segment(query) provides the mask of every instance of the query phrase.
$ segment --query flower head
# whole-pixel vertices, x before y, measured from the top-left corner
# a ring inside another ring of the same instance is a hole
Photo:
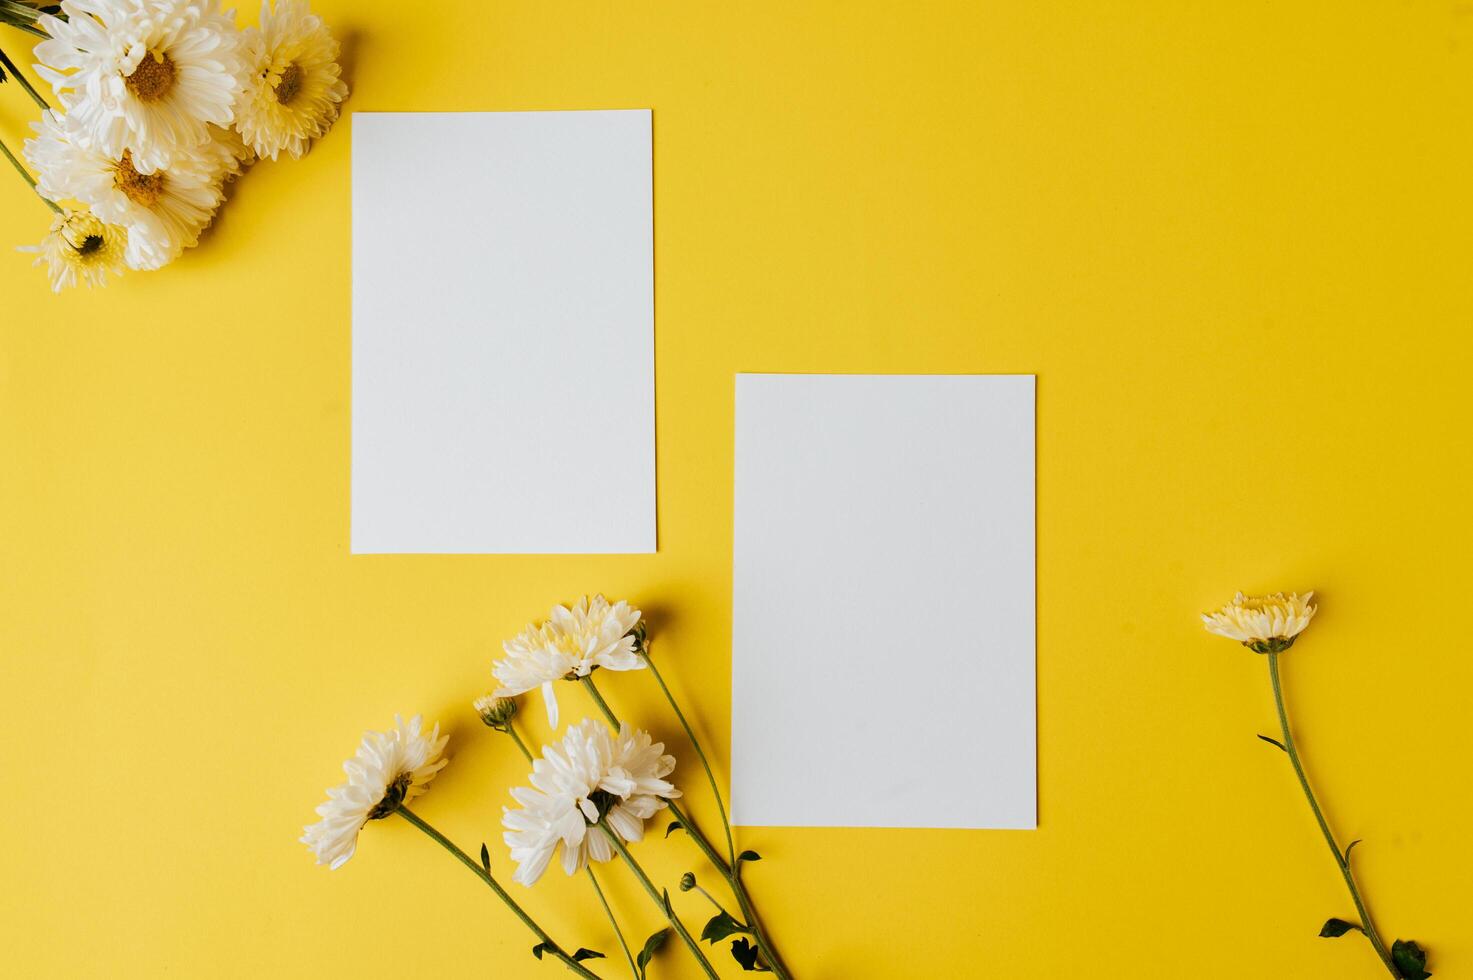
[[[108,273],[122,274],[128,238],[127,229],[105,223],[94,214],[86,210],[66,212],[56,216],[46,237],[40,245],[21,247],[21,251],[38,253],[34,265],[45,265],[54,291],[80,284],[90,286],[105,286]]]
[[[263,0],[259,27],[245,31],[246,89],[236,110],[238,129],[257,155],[275,160],[281,151],[299,159],[308,149],[311,140],[322,136],[338,117],[340,103],[347,97],[347,85],[340,79],[339,46],[322,20],[311,13],[305,0],[276,0],[274,12],[268,0]]]
[[[1301,596],[1297,593],[1276,593],[1264,596],[1246,596],[1240,591],[1232,601],[1216,611],[1202,616],[1207,631],[1239,642],[1258,653],[1282,652],[1292,646],[1297,636],[1307,628],[1318,607],[1310,604],[1314,595],[1312,591]]]
[[[512,697],[498,697],[488,694],[474,699],[473,706],[482,721],[488,726],[499,730],[507,727],[518,711],[518,702]]]
[[[194,246],[222,200],[221,179],[224,151],[213,151],[209,142],[196,149],[176,150],[169,165],[144,174],[129,149],[113,155],[88,144],[73,114],[62,116],[50,111],[34,126],[37,136],[25,141],[24,152],[37,171],[37,190],[52,201],[78,200],[87,204],[103,220],[128,229],[126,263],[134,269],[156,269],[177,257],[185,248]]]
[[[612,605],[601,595],[582,598],[570,607],[554,606],[546,623],[528,625],[523,632],[502,646],[507,657],[493,664],[493,673],[502,686],[494,692],[496,696],[514,696],[541,686],[550,722],[556,728],[559,716],[553,683],[562,679],[576,680],[587,676],[597,667],[618,671],[640,669],[646,665],[636,651],[636,641],[632,632],[640,621],[641,613],[622,600]]]
[[[616,737],[597,720],[587,719],[569,728],[560,743],[545,746],[530,775],[531,787],[515,787],[511,792],[521,809],[504,808],[504,840],[518,866],[514,879],[529,887],[540,878],[561,846],[563,870],[569,875],[579,872],[589,860],[608,861],[616,853],[606,835],[594,826],[601,821],[624,842],[642,840],[645,821],[681,793],[664,778],[674,770],[675,760],[645,732],[623,726]]]
[[[427,734],[422,732],[421,717],[416,715],[407,724],[397,715],[394,729],[384,732],[366,732],[354,757],[343,763],[347,781],[326,791],[329,799],[315,809],[321,820],[307,827],[301,839],[316,855],[318,864],[327,864],[334,870],[342,866],[355,852],[358,833],[369,820],[385,818],[424,792],[429,781],[447,762],[440,756],[447,740],[437,725]]]
[[[208,124],[227,126],[233,122],[235,101],[242,86],[241,36],[235,27],[233,14],[222,11],[217,0],[61,0],[65,19],[44,14],[37,23],[51,37],[35,46],[39,73],[56,89],[69,116],[74,117],[84,143],[115,160],[128,151],[139,173],[147,175],[173,164],[178,153],[195,150],[209,139]]]

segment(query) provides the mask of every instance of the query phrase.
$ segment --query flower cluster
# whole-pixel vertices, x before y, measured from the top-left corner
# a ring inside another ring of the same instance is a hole
[[[491,668],[501,687],[471,702],[483,725],[508,737],[531,765],[527,783],[509,790],[516,807],[502,806],[502,839],[515,869],[510,877],[526,887],[537,883],[556,859],[567,875],[586,874],[600,906],[608,916],[636,976],[641,976],[668,936],[677,935],[708,978],[718,976],[706,954],[671,904],[669,890],[655,885],[629,847],[644,840],[647,821],[667,808],[672,819],[665,836],[678,829],[689,836],[730,890],[741,917],[728,910],[687,872],[678,879],[678,892],[699,891],[717,912],[699,933],[709,943],[731,938],[730,953],[743,970],[771,972],[777,980],[792,978],[760,920],[740,873],[742,863],[761,860],[754,850],[738,852],[715,775],[691,727],[650,655],[649,636],[639,609],[596,595],[553,607],[547,621],[532,624],[503,646],[505,657]],[[497,880],[490,850],[482,843],[479,863],[408,805],[445,764],[438,726],[425,735],[417,716],[407,726],[396,718],[396,730],[366,734],[356,756],[344,764],[347,782],[328,791],[329,800],[316,809],[320,819],[301,836],[320,863],[338,869],[353,855],[359,833],[369,821],[396,815],[422,831],[480,878],[538,939],[532,954],[552,957],[586,980],[599,980],[582,962],[603,957],[600,951],[559,944]],[[677,763],[650,734],[619,720],[597,688],[596,670],[643,671],[658,685],[702,765],[721,821],[724,855],[683,808],[684,795],[671,780]],[[573,724],[534,755],[518,732],[518,695],[541,687],[553,728],[557,728],[556,682],[577,681],[603,715]],[[594,866],[619,857],[670,925],[648,938],[636,957],[619,924],[619,918],[598,881],[606,870]]]
[[[56,92],[62,111],[47,109],[23,149],[38,193],[58,211],[50,236],[35,249],[56,290],[78,283],[102,285],[110,272],[159,269],[196,244],[225,198],[225,185],[255,158],[300,157],[333,123],[348,92],[337,63],[339,47],[323,22],[300,0],[264,0],[258,26],[241,29],[217,0],[62,0],[59,15],[40,14],[35,26],[50,36],[36,45],[37,72]]]

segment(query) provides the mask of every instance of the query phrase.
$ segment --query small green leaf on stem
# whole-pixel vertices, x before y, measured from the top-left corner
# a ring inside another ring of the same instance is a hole
[[[1257,737],[1262,740],[1277,747],[1282,751],[1287,752],[1287,749],[1283,743],[1271,737],[1260,734]]]
[[[1416,942],[1397,939],[1392,946],[1392,958],[1395,965],[1406,980],[1426,980],[1433,975],[1426,970],[1426,954]]]
[[[1350,931],[1362,931],[1359,925],[1337,918],[1330,918],[1325,923],[1319,933],[1320,938],[1337,938],[1344,935]]]
[[[541,942],[532,948],[533,955],[539,960],[541,960],[544,952],[551,952],[555,948],[550,944],[545,942]]]
[[[740,938],[732,942],[731,953],[733,957],[741,966],[744,971],[752,972],[765,971],[767,967],[759,966],[757,962],[758,954],[758,948],[745,938]]]
[[[584,960],[598,958],[605,958],[605,954],[585,948],[580,947],[572,954],[571,959],[575,962],[580,962]]]
[[[1361,843],[1362,839],[1358,839],[1351,842],[1346,848],[1343,856],[1345,864],[1349,866],[1351,853],[1355,846]]]
[[[667,888],[662,891],[663,907],[667,917],[674,918],[674,913],[669,894]]]
[[[735,933],[748,931],[745,926],[724,910],[719,912],[708,921],[701,934],[701,939],[713,944]]]
[[[745,850],[738,855],[737,860],[738,863],[745,861],[753,862],[761,860],[761,856],[756,852],[752,850]]]
[[[646,941],[641,951],[636,958],[636,962],[642,978],[647,967],[658,951],[667,940],[671,932],[670,928],[664,928],[651,935]]]
[[[671,834],[677,830],[682,829],[682,824],[678,821],[673,821],[668,826],[665,835],[667,839]]]
[[[480,857],[482,866],[488,876],[491,874],[489,860],[489,853],[486,845],[483,843],[480,850]]]

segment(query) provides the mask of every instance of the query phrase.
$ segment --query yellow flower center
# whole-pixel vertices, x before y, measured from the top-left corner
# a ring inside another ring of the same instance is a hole
[[[166,176],[162,171],[151,174],[141,174],[134,168],[130,151],[125,150],[114,170],[115,183],[119,190],[134,203],[145,208],[152,208],[164,194]]]
[[[295,63],[291,63],[282,73],[274,89],[275,98],[279,104],[285,106],[290,104],[300,91],[304,77],[304,71]]]
[[[140,101],[146,103],[156,102],[164,97],[173,88],[176,78],[176,67],[169,57],[161,53],[155,53],[144,57],[125,80],[126,87]]]

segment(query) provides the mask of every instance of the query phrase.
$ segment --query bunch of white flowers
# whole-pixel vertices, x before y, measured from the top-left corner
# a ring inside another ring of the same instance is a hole
[[[679,892],[698,891],[716,910],[699,935],[708,944],[731,939],[730,954],[744,971],[771,972],[777,980],[792,978],[756,911],[742,878],[743,864],[761,859],[753,850],[738,853],[717,782],[696,736],[650,656],[647,629],[638,608],[594,596],[553,608],[546,622],[532,624],[503,646],[505,657],[491,668],[500,687],[472,703],[485,726],[509,736],[531,766],[528,783],[510,790],[516,808],[503,806],[502,837],[515,868],[511,879],[532,887],[557,858],[566,875],[585,874],[620,943],[633,980],[645,980],[649,963],[671,934],[678,936],[708,980],[718,980],[715,968],[672,904],[669,888],[658,888],[629,849],[645,839],[646,822],[664,810],[674,819],[664,836],[681,829],[728,886],[736,906],[729,912],[686,871],[675,885]],[[481,879],[539,939],[533,955],[555,959],[585,980],[599,980],[587,962],[605,955],[580,946],[572,951],[554,941],[493,875],[490,851],[483,843],[478,862],[407,806],[445,764],[438,725],[426,735],[417,716],[407,725],[397,719],[394,731],[366,733],[355,757],[343,765],[348,781],[332,789],[302,838],[321,863],[337,869],[353,855],[360,831],[372,820],[398,815],[426,833]],[[684,796],[671,780],[677,761],[646,732],[620,721],[597,688],[596,672],[646,671],[658,684],[701,762],[722,823],[724,849],[710,840],[678,803]],[[541,689],[554,731],[557,727],[555,688],[560,680],[582,687],[603,717],[581,719],[534,756],[517,732],[518,695]],[[595,874],[595,866],[617,859],[625,865],[669,924],[646,939],[636,954]]]
[[[30,171],[0,142],[0,149],[56,214],[50,233],[40,246],[27,248],[48,271],[54,290],[81,283],[103,285],[109,273],[160,268],[197,243],[225,198],[225,185],[256,158],[301,157],[336,119],[347,92],[337,60],[340,47],[320,18],[301,0],[263,0],[258,26],[242,29],[217,0],[62,0],[58,6],[34,9],[5,1],[0,19],[44,39],[34,47],[36,73],[52,86],[61,107],[54,110],[0,51],[0,81],[6,67],[43,111],[23,149]]]

